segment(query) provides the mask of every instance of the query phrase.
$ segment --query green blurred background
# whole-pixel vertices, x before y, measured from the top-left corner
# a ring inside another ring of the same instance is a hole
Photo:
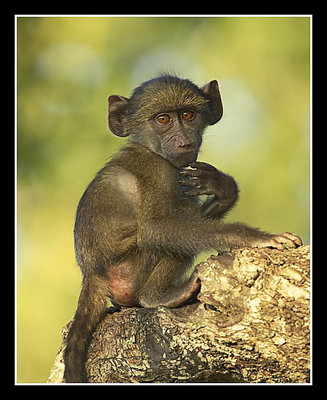
[[[73,236],[74,215],[80,196],[96,172],[123,143],[124,139],[114,137],[107,129],[107,98],[109,94],[119,94],[128,97],[135,86],[163,71],[170,71],[192,80],[200,86],[213,79],[219,80],[224,107],[224,116],[220,123],[207,129],[199,159],[213,164],[236,178],[241,190],[240,202],[226,220],[244,222],[275,233],[290,231],[298,233],[307,244],[310,237],[310,17],[304,17],[24,17],[17,17],[17,99],[18,121],[17,150],[18,155],[17,214],[17,382],[46,382],[60,341],[60,329],[73,317],[80,289],[81,275],[74,259]]]

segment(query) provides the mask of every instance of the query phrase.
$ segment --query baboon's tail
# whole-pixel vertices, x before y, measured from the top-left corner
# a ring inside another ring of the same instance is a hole
[[[75,316],[67,337],[67,345],[64,353],[65,369],[64,378],[65,382],[88,382],[85,366],[89,342],[92,334],[102,317],[106,307],[106,299],[107,295],[106,286],[106,282],[103,277],[95,276],[84,277],[81,291]]]

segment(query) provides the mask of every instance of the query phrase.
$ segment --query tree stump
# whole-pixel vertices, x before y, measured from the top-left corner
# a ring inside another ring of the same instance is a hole
[[[210,258],[198,265],[201,289],[196,303],[176,309],[161,307],[154,309],[134,308],[110,309],[95,331],[90,344],[86,366],[90,383],[129,383],[134,382],[151,383],[249,382],[300,383],[310,382],[310,245],[292,249],[281,250],[266,248],[261,249],[244,248]],[[63,382],[63,352],[70,323],[63,330],[63,342],[59,350],[48,382]]]

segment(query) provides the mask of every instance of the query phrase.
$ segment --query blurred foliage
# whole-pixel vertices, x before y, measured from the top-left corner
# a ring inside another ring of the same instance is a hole
[[[107,131],[107,98],[109,94],[129,95],[135,86],[163,71],[172,71],[201,85],[212,79],[219,79],[224,107],[224,116],[221,122],[207,130],[199,160],[206,161],[233,175],[239,183],[241,194],[239,204],[227,218],[231,221],[241,221],[274,232],[292,231],[301,235],[305,242],[309,243],[310,157],[310,17],[215,17],[209,18],[167,17],[17,17],[17,99],[18,121],[17,148],[18,155],[17,298],[17,382],[45,382],[60,342],[60,328],[72,318],[76,306],[81,282],[79,270],[74,259],[73,230],[75,209],[83,191],[96,172],[124,142]]]

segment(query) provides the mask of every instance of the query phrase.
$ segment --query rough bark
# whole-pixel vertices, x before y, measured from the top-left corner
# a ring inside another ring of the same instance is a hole
[[[127,308],[106,315],[94,333],[90,346],[86,365],[90,382],[112,383],[117,382],[156,382],[175,383],[214,382],[249,382],[304,383],[310,381],[310,246],[302,246],[296,249],[283,250],[246,248],[210,258],[199,265],[199,273],[202,284],[197,303],[175,309],[160,307],[155,309]],[[48,382],[62,382],[64,368],[62,356],[69,324],[63,330],[63,340]]]

